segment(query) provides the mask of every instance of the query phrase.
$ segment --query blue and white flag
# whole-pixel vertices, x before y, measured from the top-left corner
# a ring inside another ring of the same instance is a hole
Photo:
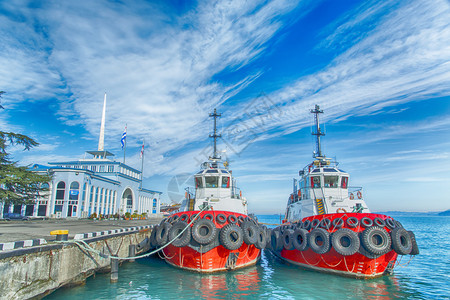
[[[127,132],[125,131],[127,131],[127,127],[125,127],[125,129],[122,135],[121,141],[122,149],[124,148],[126,139]]]

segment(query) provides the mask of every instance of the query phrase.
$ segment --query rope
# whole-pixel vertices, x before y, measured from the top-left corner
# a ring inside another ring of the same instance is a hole
[[[353,273],[354,269],[356,265],[356,264],[355,262],[351,271],[350,271],[347,265],[345,255],[344,258],[343,257],[345,265],[348,272]]]
[[[172,243],[181,236],[194,221],[199,217],[200,213],[209,208],[209,206],[206,206],[200,210],[192,220],[178,235],[161,247],[150,252],[145,254],[131,257],[120,257],[112,255],[104,254],[100,251],[96,250],[83,240],[60,241],[54,241],[60,243],[72,243],[77,245],[87,251],[98,254],[102,258],[108,259],[108,258],[112,259],[131,260],[147,257],[152,255],[162,250]]]

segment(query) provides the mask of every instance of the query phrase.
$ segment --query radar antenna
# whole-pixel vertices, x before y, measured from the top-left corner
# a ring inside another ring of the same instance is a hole
[[[220,133],[218,136],[217,131],[217,117],[221,117],[221,113],[217,113],[216,109],[214,109],[214,112],[209,114],[209,117],[213,117],[214,119],[214,131],[212,135],[209,135],[209,137],[214,139],[214,147],[212,160],[220,160],[221,158],[222,157],[218,156],[217,149],[217,138],[219,138],[221,137]]]

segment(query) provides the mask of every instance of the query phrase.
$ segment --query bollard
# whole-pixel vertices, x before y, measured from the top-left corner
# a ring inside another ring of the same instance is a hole
[[[130,244],[129,247],[129,257],[134,257],[136,253],[136,245],[132,244]],[[133,262],[135,261],[135,259],[131,259],[128,261]]]
[[[119,261],[117,258],[111,258],[111,275],[110,282],[113,283],[117,282],[118,281],[118,277]]]
[[[67,230],[55,230],[50,232],[50,235],[56,235],[56,241],[68,241],[68,235],[69,231]]]

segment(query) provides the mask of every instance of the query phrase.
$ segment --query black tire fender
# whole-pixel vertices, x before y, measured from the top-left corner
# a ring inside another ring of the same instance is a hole
[[[292,239],[292,240],[294,248],[300,251],[305,251],[308,247],[308,233],[306,229],[302,228],[298,228],[293,232]]]
[[[228,222],[234,224],[236,224],[238,220],[236,216],[234,215],[229,215],[228,218]]]
[[[274,228],[271,232],[271,248],[275,251],[281,251],[283,248],[283,244],[281,238],[281,234],[279,230],[275,229]]]
[[[381,218],[380,217],[376,217],[375,219],[374,217],[373,223],[374,221],[374,225],[382,228],[386,226],[386,222]]]
[[[374,223],[373,223],[372,219],[371,219],[367,217],[363,217],[360,222],[361,222],[361,225],[365,228],[367,228],[373,226]]]
[[[373,227],[368,227],[362,232],[361,237],[361,242],[364,248],[370,253],[376,255],[381,255],[386,253],[390,251],[392,241],[390,236],[385,229],[375,226],[371,226]]]
[[[285,230],[281,237],[283,243],[283,247],[287,250],[292,250],[294,249],[293,245],[293,241],[292,237],[293,231],[292,229],[288,229],[286,230]]]
[[[219,224],[225,224],[227,220],[226,216],[223,214],[221,213],[217,215],[216,218],[216,222]]]
[[[388,217],[385,221],[387,227],[392,230],[396,228],[397,227],[396,224],[393,219],[389,218]]]
[[[199,244],[206,245],[212,242],[215,238],[217,234],[217,229],[214,223],[209,219],[208,219],[203,218],[197,221],[196,221],[192,227],[192,237],[195,241],[199,243]]]
[[[346,223],[349,228],[356,228],[359,224],[359,220],[355,217],[349,217],[348,219],[347,217]]]
[[[244,242],[248,245],[251,245],[256,243],[258,238],[257,236],[258,232],[258,227],[253,224],[253,222],[247,221],[246,221],[242,223],[241,228],[243,232],[243,238]]]
[[[320,223],[320,227],[325,229],[328,230],[330,228],[331,224],[331,223],[330,219],[326,218],[325,218],[321,220]]]
[[[259,227],[257,233],[257,240],[255,244],[255,247],[258,249],[263,249],[265,248],[267,243],[265,230],[263,227]]]
[[[172,226],[172,224],[165,222],[157,228],[155,239],[157,243],[158,246],[161,246],[166,244],[168,240],[168,235],[169,231]]]
[[[242,246],[243,242],[243,231],[238,225],[231,223],[226,225],[220,230],[219,239],[219,240],[222,246],[229,250],[236,250],[240,248]]]
[[[334,220],[332,222],[333,228],[337,229],[342,228],[344,224],[344,220],[343,219],[339,217],[339,218],[332,219]]]
[[[311,222],[311,229],[314,229],[318,227],[320,223],[320,220],[318,219],[313,219]]]
[[[411,253],[412,249],[412,241],[410,235],[404,228],[398,227],[391,231],[392,245],[392,249],[393,247],[394,251],[401,255],[406,255]]]
[[[168,236],[168,241],[170,241],[174,239],[182,231],[186,228],[186,229],[181,235],[181,236],[176,239],[172,242],[172,245],[176,247],[183,247],[188,245],[190,241],[191,237],[191,228],[188,224],[187,222],[183,221],[179,221],[173,224],[169,231]]]
[[[323,254],[328,252],[330,248],[330,236],[329,232],[322,228],[315,228],[309,233],[308,238],[308,242],[311,249],[315,252],[319,254]]]
[[[309,230],[311,225],[311,221],[307,220],[305,220],[304,222],[303,220],[302,228],[306,230]]]
[[[331,234],[331,244],[335,251],[343,256],[347,256],[355,254],[359,250],[360,246],[360,241],[357,233],[350,229],[346,228],[341,228]]]

